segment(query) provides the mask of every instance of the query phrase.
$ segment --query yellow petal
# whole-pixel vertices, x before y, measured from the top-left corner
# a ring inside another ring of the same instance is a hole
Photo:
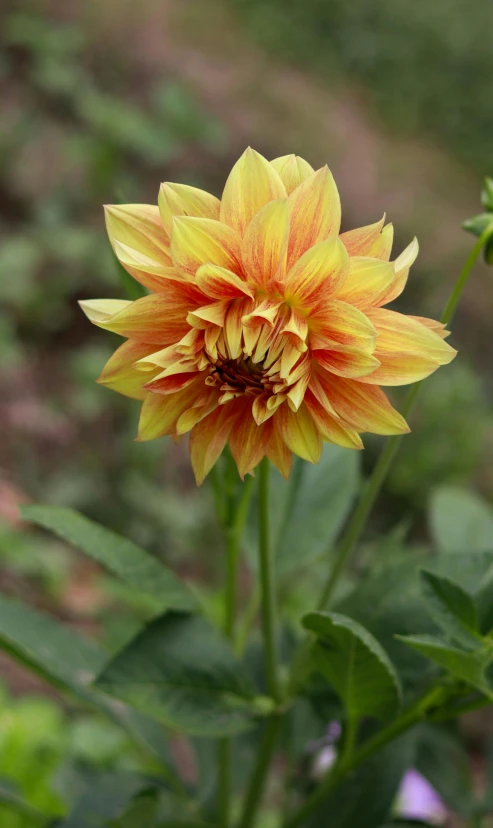
[[[239,475],[243,479],[246,474],[252,471],[265,456],[272,432],[272,419],[258,426],[253,417],[251,398],[243,397],[232,403],[240,409],[232,425],[229,441],[231,452],[238,468]]]
[[[393,243],[394,233],[393,225],[390,223],[384,227],[380,235],[374,242],[366,254],[360,254],[380,259],[385,261],[389,261]]]
[[[232,272],[216,265],[208,264],[204,264],[198,270],[196,274],[196,283],[206,296],[220,300],[231,299],[247,296],[253,299],[253,293],[246,282]]]
[[[288,405],[284,404],[279,408],[274,417],[274,427],[279,429],[285,443],[291,451],[307,461],[314,463],[319,461],[322,449],[322,440],[318,429],[305,403],[304,402],[296,413],[292,411]]]
[[[101,327],[105,327],[105,323],[114,316],[128,307],[133,303],[129,300],[109,299],[96,299],[94,300],[83,300],[79,301],[79,305],[85,314],[92,323]]]
[[[367,311],[367,316],[374,325],[377,331],[375,355],[387,352],[419,353],[436,361],[439,365],[448,364],[456,356],[456,351],[445,341],[441,335],[430,327],[408,316],[384,308],[376,308]]]
[[[183,276],[179,272],[174,266],[167,264],[162,264],[151,259],[133,248],[131,248],[121,242],[115,241],[114,250],[117,257],[125,269],[141,283],[154,292],[158,292],[162,289],[163,281],[167,279],[183,280]]]
[[[220,217],[221,221],[233,228],[242,236],[253,217],[265,204],[272,200],[287,197],[286,189],[279,175],[264,157],[249,147],[234,166],[226,182],[221,202]]]
[[[100,384],[128,397],[143,400],[147,394],[142,384],[147,381],[149,374],[144,375],[133,365],[139,360],[144,358],[154,350],[155,346],[130,340],[123,343],[113,354],[104,367],[97,381]],[[161,368],[152,365],[152,373],[157,374]]]
[[[287,199],[276,199],[268,203],[258,211],[248,225],[243,239],[242,250],[242,257],[245,273],[252,284],[266,290],[284,275],[286,259],[289,225],[289,215]]]
[[[233,229],[222,223],[211,219],[187,217],[179,217],[174,219],[171,243],[171,255],[175,266],[182,272],[193,276],[202,264],[211,263],[230,270],[237,274],[241,272],[241,241],[238,235]]]
[[[373,224],[358,228],[345,232],[340,235],[340,240],[344,245],[350,256],[370,256],[370,250],[381,234],[385,219],[385,215],[380,221]]]
[[[177,421],[182,414],[191,407],[200,395],[204,393],[205,386],[203,378],[199,377],[190,385],[179,393],[163,396],[158,394],[148,393],[145,398],[141,411],[137,441],[148,441],[166,435],[174,434]]]
[[[380,362],[380,366],[373,373],[358,379],[359,382],[387,386],[396,386],[410,384],[424,379],[436,370],[439,366],[438,361],[419,353],[387,352],[375,353]]]
[[[270,162],[271,166],[276,170],[284,184],[288,195],[300,184],[313,174],[314,170],[309,163],[302,158],[293,154],[279,157]]]
[[[230,433],[232,422],[232,414],[229,405],[221,405],[192,428],[190,436],[190,457],[197,484],[201,484],[214,465],[224,449]]]
[[[321,403],[325,406],[325,400],[329,399],[333,410],[350,426],[361,432],[368,432],[383,435],[391,435],[409,432],[406,421],[392,406],[383,391],[375,385],[368,385],[334,376],[319,369],[316,376],[317,384],[311,383],[310,388]]]
[[[405,288],[408,278],[410,268],[416,259],[419,252],[419,244],[415,237],[409,246],[401,254],[394,263],[395,274],[393,279],[388,288],[380,298],[378,302],[379,306],[387,304],[391,302],[399,296]]]
[[[130,205],[109,205],[105,207],[105,216],[108,235],[115,253],[119,258],[119,250],[116,243],[118,242],[135,251],[135,255],[142,254],[152,261],[168,267],[172,265],[169,248],[169,238],[163,227],[157,206],[149,205],[132,204]],[[123,267],[135,278],[149,288],[153,290],[153,276],[146,278],[146,273],[137,266],[127,264],[122,260]]]
[[[338,376],[350,378],[357,378],[369,374],[379,367],[380,363],[376,357],[364,350],[351,346],[342,346],[345,350],[319,350],[313,351],[313,356],[320,366]]]
[[[332,235],[338,235],[340,226],[341,210],[339,194],[333,177],[328,168],[324,167],[316,172],[295,189],[289,197],[290,223],[290,231],[287,267],[288,271],[298,259],[310,248]]]
[[[170,238],[172,233],[174,216],[189,216],[219,220],[220,202],[218,198],[200,189],[187,185],[166,182],[161,185],[158,198],[158,205],[163,225]]]
[[[312,349],[327,349],[331,347],[331,343],[358,347],[371,352],[374,348],[376,337],[376,329],[366,315],[359,309],[345,302],[341,302],[337,299],[332,299],[327,302],[313,314],[309,317],[309,342]]]
[[[361,449],[363,446],[361,439],[355,430],[346,425],[327,411],[319,402],[309,389],[306,395],[305,404],[316,426],[324,441],[354,449]]]
[[[146,296],[133,302],[123,303],[123,308],[110,314],[105,306],[106,315],[97,300],[81,303],[84,311],[99,326],[125,337],[132,338],[142,342],[155,343],[164,346],[176,343],[188,332],[189,328],[186,319],[190,306],[186,298],[181,295],[179,290],[170,290],[165,294]],[[115,302],[119,300],[100,300],[100,302]]]
[[[289,271],[286,276],[284,291],[285,298],[291,304],[309,308],[318,304],[341,290],[349,273],[349,257],[344,246],[336,235],[308,249]]]
[[[292,454],[285,443],[278,429],[274,427],[267,448],[266,453],[268,458],[276,467],[282,476],[286,479],[289,477],[292,463]]]
[[[378,303],[394,279],[394,269],[392,264],[376,259],[364,257],[351,257],[349,274],[342,288],[338,293],[337,298],[358,307],[367,308]]]

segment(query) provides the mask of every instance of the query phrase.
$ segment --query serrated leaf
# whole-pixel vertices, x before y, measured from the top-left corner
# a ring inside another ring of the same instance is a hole
[[[482,498],[470,491],[453,486],[443,486],[436,489],[431,495],[429,517],[431,530],[435,545],[440,550],[446,552],[461,551],[465,552],[489,550],[493,550],[493,508]]]
[[[124,701],[176,730],[203,736],[223,736],[243,731],[253,726],[253,690],[241,665],[236,659],[228,641],[202,617],[183,613],[169,612],[149,624],[107,664],[97,680],[96,686],[103,691]]]
[[[156,787],[156,783],[151,781],[145,777],[130,773],[118,772],[114,773],[103,774],[94,781],[80,796],[69,814],[60,824],[60,828],[106,828],[110,820],[114,820],[123,815],[133,798],[142,792]]]
[[[81,700],[97,707],[125,729],[133,739],[155,755],[168,770],[173,773],[172,762],[165,734],[147,717],[121,704],[116,705],[105,696],[92,688],[91,684],[108,659],[108,654],[97,642],[60,623],[53,618],[29,607],[14,599],[0,595],[0,646],[29,667],[39,673],[49,682],[72,692]]]
[[[304,627],[317,635],[318,642],[315,648],[315,658],[317,666],[330,682],[344,703],[348,718],[359,719],[364,716],[373,716],[379,719],[388,719],[395,715],[400,705],[401,693],[400,682],[393,666],[385,651],[374,637],[363,627],[355,621],[337,613],[314,612],[305,615],[302,621]]]
[[[39,505],[28,505],[21,508],[22,517],[51,531],[95,560],[135,590],[142,592],[154,600],[157,612],[168,609],[189,610],[197,608],[196,599],[184,583],[179,580],[171,570],[131,541],[68,508]]]
[[[493,693],[485,678],[485,668],[488,660],[479,656],[477,652],[467,652],[457,648],[434,636],[424,635],[420,636],[396,636],[397,639],[442,667],[454,677],[475,687],[493,701]]]
[[[475,649],[482,645],[482,641],[478,627],[478,616],[477,609],[472,596],[452,580],[425,570],[421,570],[421,580],[422,588],[429,612],[435,622],[448,637],[465,647]]]
[[[493,212],[493,178],[487,176],[484,181],[484,182],[481,194],[481,202],[483,207],[490,212]]]

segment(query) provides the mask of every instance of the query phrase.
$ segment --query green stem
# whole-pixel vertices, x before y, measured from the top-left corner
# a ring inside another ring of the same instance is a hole
[[[254,820],[264,792],[268,772],[275,748],[278,734],[282,720],[281,716],[275,714],[271,716],[266,725],[250,780],[238,828],[250,828],[254,824]]]
[[[231,799],[230,795],[231,787],[232,744],[230,739],[225,738],[218,741],[217,748],[218,779],[217,800],[217,817],[220,828],[229,828],[230,824],[230,813]]]
[[[433,688],[406,711],[397,719],[370,739],[351,755],[346,758],[343,756],[329,772],[325,779],[307,799],[305,803],[289,818],[285,822],[283,828],[297,828],[304,823],[307,819],[336,789],[351,771],[355,770],[375,753],[426,717],[428,711],[442,700],[444,692],[444,688],[440,686]]]
[[[384,482],[404,435],[395,435],[388,439],[380,455],[371,475],[363,489],[358,503],[351,519],[341,540],[331,572],[322,592],[318,607],[321,610],[327,607],[332,597],[340,575],[346,562],[356,545],[366,525],[367,520]],[[474,245],[454,286],[442,314],[440,321],[445,324],[449,324],[453,317],[464,288],[467,282],[473,267],[487,240],[493,233],[493,225],[487,228]],[[402,413],[405,418],[411,413],[422,383],[415,384],[410,390],[406,399]]]
[[[258,478],[258,514],[259,536],[259,574],[262,598],[262,624],[264,643],[264,652],[266,679],[269,693],[276,702],[280,702],[282,697],[278,673],[277,634],[276,603],[274,581],[273,555],[270,541],[269,526],[269,496],[270,466],[268,458],[264,458],[259,465]]]

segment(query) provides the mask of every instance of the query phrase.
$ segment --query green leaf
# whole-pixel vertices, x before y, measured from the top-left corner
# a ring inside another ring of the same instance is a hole
[[[488,659],[482,657],[476,652],[466,652],[450,645],[441,639],[430,635],[414,636],[398,636],[397,639],[442,667],[454,677],[477,688],[493,701],[493,693],[488,684],[485,675],[485,669]]]
[[[242,732],[253,725],[252,713],[254,709],[252,688],[240,664],[235,658],[228,641],[201,616],[169,612],[149,624],[124,648],[117,654],[103,670],[96,683],[103,691],[124,701],[174,729],[201,736],[219,736]]]
[[[489,266],[493,265],[493,234],[487,241],[484,247],[484,251],[483,251],[485,263]]]
[[[156,783],[142,776],[130,773],[119,772],[101,775],[84,791],[75,804],[69,815],[61,823],[59,828],[106,828],[109,820],[117,819],[123,815],[134,797],[146,790],[150,790],[156,787]]]
[[[34,807],[24,799],[21,792],[16,784],[8,778],[0,777],[0,806],[4,806],[25,817],[29,820],[29,825],[34,824],[41,824],[45,825],[50,816]]]
[[[482,235],[489,226],[493,226],[493,215],[489,212],[480,214],[464,221],[462,225],[464,230],[478,237]]]
[[[493,550],[493,510],[488,503],[474,493],[452,486],[441,486],[434,491],[431,498],[429,518],[432,535],[435,544],[438,549],[445,552]]]
[[[457,734],[445,727],[426,724],[420,726],[418,731],[415,764],[416,769],[427,779],[449,808],[464,817],[472,815],[474,800],[473,785],[469,757]]]
[[[304,616],[302,622],[305,628],[317,634],[318,643],[315,648],[315,658],[317,666],[328,679],[345,705],[348,718],[359,719],[364,716],[373,716],[379,719],[387,719],[393,717],[399,708],[401,696],[400,683],[396,672],[385,651],[372,635],[363,627],[352,619],[337,613],[312,612]]]
[[[407,734],[384,748],[376,754],[342,784],[333,795],[328,798],[308,823],[308,828],[363,828],[379,828],[390,817],[397,792],[403,776],[407,769],[412,766],[414,749],[414,740],[412,735]]]
[[[481,194],[481,202],[483,207],[489,212],[493,212],[493,178],[487,176],[484,181],[483,188]]]
[[[465,647],[474,649],[481,645],[482,641],[478,628],[478,615],[476,606],[471,595],[449,578],[439,576],[423,569],[421,575],[422,588],[429,612],[433,619],[446,635],[457,643]]]
[[[82,700],[100,709],[126,730],[133,739],[155,755],[168,770],[173,773],[173,765],[165,735],[154,722],[141,714],[120,704],[116,705],[103,694],[96,691],[90,686],[108,659],[108,654],[99,644],[68,627],[62,625],[53,618],[29,607],[14,599],[0,595],[0,646],[56,686],[69,690]]]
[[[154,599],[157,612],[168,609],[185,610],[195,609],[197,605],[195,598],[187,587],[176,577],[172,571],[131,541],[96,523],[68,508],[37,505],[28,505],[21,508],[22,517],[51,531],[95,560],[134,589],[142,592]]]

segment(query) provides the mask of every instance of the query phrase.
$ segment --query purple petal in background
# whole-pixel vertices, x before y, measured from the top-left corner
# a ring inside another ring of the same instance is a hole
[[[399,816],[411,819],[421,819],[437,825],[443,825],[447,815],[446,807],[438,794],[426,779],[416,770],[411,769],[404,776],[397,798],[397,812]]]

